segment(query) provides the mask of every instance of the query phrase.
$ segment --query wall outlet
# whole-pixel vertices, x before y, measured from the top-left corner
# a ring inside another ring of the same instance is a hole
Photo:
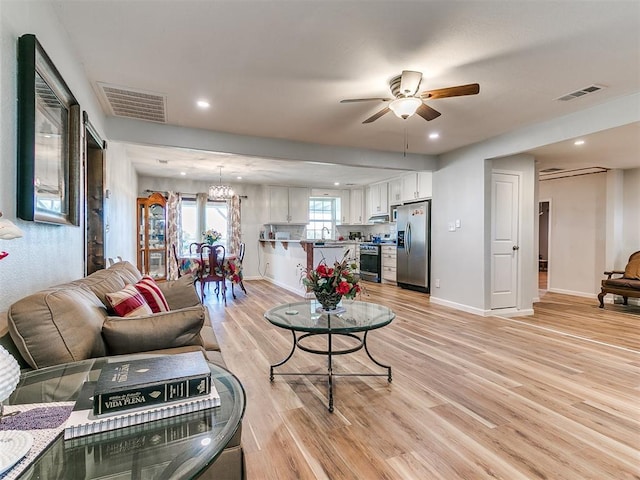
[[[455,224],[454,222],[450,222],[448,225],[448,231],[453,232],[456,230]]]
[[[435,286],[436,288],[440,288],[440,279],[435,279]]]

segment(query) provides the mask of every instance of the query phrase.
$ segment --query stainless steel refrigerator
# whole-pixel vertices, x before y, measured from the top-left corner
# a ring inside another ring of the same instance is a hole
[[[430,226],[431,200],[400,206],[397,207],[397,284],[401,287],[430,293]]]

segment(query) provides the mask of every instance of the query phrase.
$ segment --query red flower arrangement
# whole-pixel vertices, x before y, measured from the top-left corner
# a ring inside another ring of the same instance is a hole
[[[353,272],[357,267],[354,262],[349,263],[348,256],[348,250],[341,261],[335,261],[333,268],[329,267],[324,259],[318,264],[316,268],[309,271],[305,271],[302,281],[308,292],[321,293],[336,293],[341,296],[351,299],[355,297],[361,290],[359,283],[359,276]]]

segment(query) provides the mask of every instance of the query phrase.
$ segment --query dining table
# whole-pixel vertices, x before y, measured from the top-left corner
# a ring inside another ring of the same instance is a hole
[[[242,284],[242,263],[237,254],[232,253],[225,255],[222,265],[222,271],[217,271],[218,276],[222,274],[234,284]],[[199,277],[203,269],[208,266],[208,257],[204,257],[204,266],[202,263],[203,259],[199,256],[191,256],[187,255],[178,258],[180,274],[191,274]]]

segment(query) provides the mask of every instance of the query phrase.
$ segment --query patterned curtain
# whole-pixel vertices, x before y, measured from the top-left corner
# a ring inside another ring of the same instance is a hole
[[[228,216],[228,233],[229,237],[228,241],[229,251],[236,253],[240,252],[239,251],[241,240],[241,216],[240,199],[238,195],[233,195],[231,199],[227,200]]]
[[[182,199],[180,193],[168,191],[167,208],[167,235],[168,255],[167,261],[168,269],[168,280],[174,280],[178,278],[178,270],[177,261],[174,255],[174,251],[180,252],[181,244],[180,246],[181,204]]]

